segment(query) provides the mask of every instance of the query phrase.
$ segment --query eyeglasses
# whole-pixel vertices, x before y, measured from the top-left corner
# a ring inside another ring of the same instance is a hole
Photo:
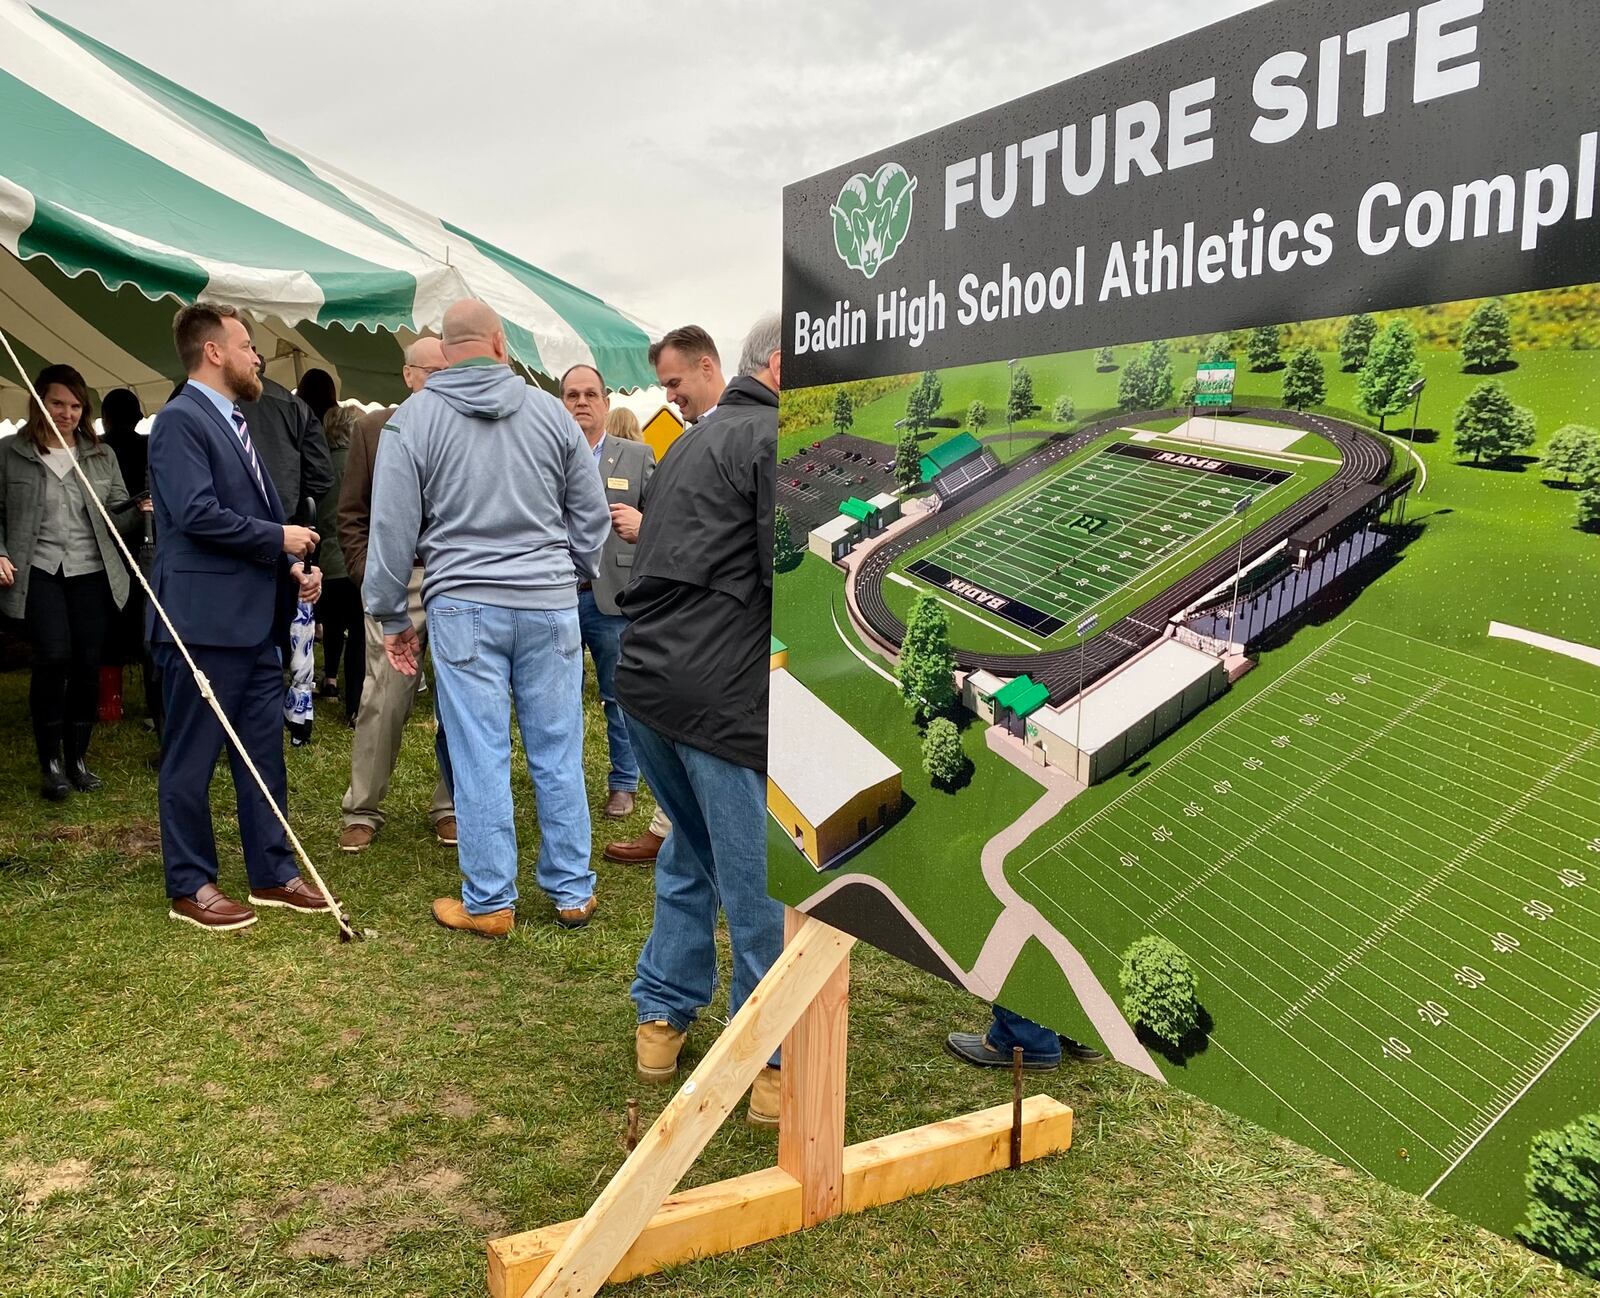
[[[403,363],[403,369],[413,369],[418,370],[426,374],[430,374],[440,372],[445,367],[435,367],[415,365],[410,363]]]

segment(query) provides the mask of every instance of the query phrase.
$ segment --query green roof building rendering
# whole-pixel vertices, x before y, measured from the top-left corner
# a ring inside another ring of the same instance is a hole
[[[920,458],[921,481],[928,482],[944,470],[971,456],[981,453],[982,445],[970,433],[962,432],[930,450]]]
[[[997,707],[1006,709],[1019,718],[1025,718],[1049,700],[1049,689],[1024,674],[1013,679],[994,694],[993,699]]]
[[[878,507],[854,497],[842,501],[839,507],[839,512],[866,524],[879,511]]]

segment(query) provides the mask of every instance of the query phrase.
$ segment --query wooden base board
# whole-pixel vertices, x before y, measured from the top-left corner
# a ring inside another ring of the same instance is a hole
[[[622,1282],[697,1257],[725,1252],[803,1229],[801,1183],[777,1167],[670,1196],[608,1277],[608,1283]],[[856,1212],[1007,1168],[1009,1164],[1012,1106],[1008,1104],[851,1146],[844,1151],[843,1211]],[[521,1298],[577,1223],[568,1222],[491,1241],[488,1246],[488,1283],[492,1298]],[[1029,1161],[1070,1148],[1074,1111],[1048,1096],[1035,1095],[1023,1104],[1023,1160]]]

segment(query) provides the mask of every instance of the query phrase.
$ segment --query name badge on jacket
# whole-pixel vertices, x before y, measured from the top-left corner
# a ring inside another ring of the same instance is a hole
[[[614,477],[607,477],[606,486],[608,490],[625,490],[629,489],[630,483],[629,479],[625,477]]]

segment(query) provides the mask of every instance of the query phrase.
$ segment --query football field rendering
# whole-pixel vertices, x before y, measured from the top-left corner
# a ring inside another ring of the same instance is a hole
[[[1196,966],[1230,1103],[1416,1192],[1430,1196],[1455,1177],[1499,1123],[1600,1014],[1600,698],[1400,633],[1354,620],[1095,814],[1014,870],[1020,886],[1109,977],[1130,940],[1151,931],[1177,942]]]
[[[960,526],[906,566],[906,572],[940,588],[957,591],[1011,623],[1048,639],[1113,597],[1179,565],[1206,538],[1258,505],[1294,476],[1292,469],[1267,467],[1207,455],[1189,454],[1118,440],[1060,469]]]

